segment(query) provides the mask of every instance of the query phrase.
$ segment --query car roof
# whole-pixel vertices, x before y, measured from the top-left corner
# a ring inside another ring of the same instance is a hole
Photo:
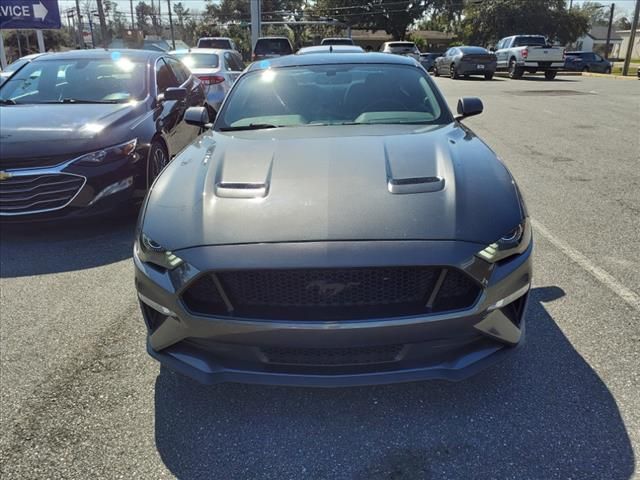
[[[42,61],[46,61],[60,59],[100,59],[111,58],[115,54],[119,54],[126,57],[142,60],[152,60],[166,55],[166,52],[161,52],[149,50],[119,49],[87,49],[83,50],[71,50],[64,52],[54,52],[48,53],[32,60],[33,62]]]
[[[233,40],[229,37],[212,37],[206,36],[208,37],[199,37],[198,40]]]
[[[342,53],[338,55],[331,53],[321,53],[310,55],[288,55],[270,59],[254,62],[248,67],[248,71],[259,70],[270,68],[275,68],[316,65],[347,64],[380,64],[399,65],[416,66],[420,65],[413,58],[403,56],[372,52],[370,53]]]
[[[365,51],[361,47],[354,45],[320,45],[318,46],[314,46],[304,47],[297,51],[296,54],[325,53],[329,53],[333,52],[338,53],[361,53]]]
[[[259,37],[257,41],[264,40],[285,40],[290,41],[288,37],[282,36],[267,36],[263,37]]]
[[[201,48],[191,48],[187,49],[178,49],[167,52],[170,54],[190,54],[188,53],[197,54],[220,54],[226,52],[235,52],[235,50],[227,49],[202,48]]]

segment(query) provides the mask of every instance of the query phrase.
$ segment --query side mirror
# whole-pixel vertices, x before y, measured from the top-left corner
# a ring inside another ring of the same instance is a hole
[[[184,118],[185,122],[190,125],[195,126],[202,128],[206,128],[210,127],[210,122],[214,119],[211,119],[207,110],[205,107],[190,107],[185,111]]]
[[[495,47],[491,47],[490,49],[489,47],[489,51],[494,53],[496,52],[496,48]]]
[[[475,97],[463,97],[458,100],[457,108],[457,112],[459,115],[455,120],[460,120],[464,118],[472,116],[477,115],[483,112],[483,103],[479,98]]]
[[[185,100],[187,96],[187,92],[186,88],[178,87],[168,87],[163,94],[160,94],[158,100],[161,101],[180,101]]]

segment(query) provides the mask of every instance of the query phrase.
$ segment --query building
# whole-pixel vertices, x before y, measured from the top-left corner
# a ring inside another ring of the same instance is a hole
[[[608,28],[607,26],[593,26],[588,33],[578,39],[575,43],[575,50],[594,52],[604,56],[605,52]],[[619,48],[622,38],[616,31],[612,29],[610,37],[609,50],[609,57],[615,57],[615,51]]]
[[[617,45],[617,49],[613,49],[613,57],[622,59],[625,58],[629,45],[631,30],[619,30],[615,33],[621,37],[621,42]],[[640,29],[637,29],[636,32],[631,58],[636,59],[640,58]]]

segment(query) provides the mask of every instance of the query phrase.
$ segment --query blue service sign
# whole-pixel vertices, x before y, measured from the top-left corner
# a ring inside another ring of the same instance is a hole
[[[0,0],[0,29],[57,29],[61,28],[61,22],[58,4],[58,0]]]

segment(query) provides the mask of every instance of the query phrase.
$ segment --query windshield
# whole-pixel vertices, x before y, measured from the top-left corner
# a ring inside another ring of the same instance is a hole
[[[27,63],[28,63],[28,60],[20,59],[19,59],[8,65],[4,70],[4,72],[13,72],[17,70],[23,66]]]
[[[217,68],[219,65],[219,56],[216,54],[212,54],[196,53],[190,52],[192,53],[174,53],[173,55],[181,60],[183,64],[187,66],[190,69]]]
[[[229,40],[225,39],[200,39],[198,42],[198,48],[226,49],[231,49],[231,45]]]
[[[533,36],[531,37],[517,37],[514,43],[514,47],[529,46],[546,46],[547,42],[544,37],[539,37]]]
[[[65,59],[47,60],[31,62],[23,68],[0,87],[0,100],[16,104],[35,103],[121,103],[146,97],[145,63],[114,55],[113,58],[97,59]]]
[[[256,43],[254,53],[259,55],[272,54],[286,55],[293,53],[289,41],[286,39],[259,39]]]
[[[459,47],[463,54],[485,54],[489,53],[487,50],[481,47]]]
[[[451,116],[443,101],[422,69],[408,66],[381,64],[343,64],[306,66],[258,70],[241,77],[225,102],[223,109],[216,122],[216,129],[221,130],[254,126],[268,126],[288,127],[312,125],[371,124],[398,124],[402,123],[433,124],[450,123]]]
[[[388,44],[389,51],[394,52],[400,52],[405,53],[409,52],[414,53],[419,53],[419,52],[415,44],[410,42],[396,42]]]

